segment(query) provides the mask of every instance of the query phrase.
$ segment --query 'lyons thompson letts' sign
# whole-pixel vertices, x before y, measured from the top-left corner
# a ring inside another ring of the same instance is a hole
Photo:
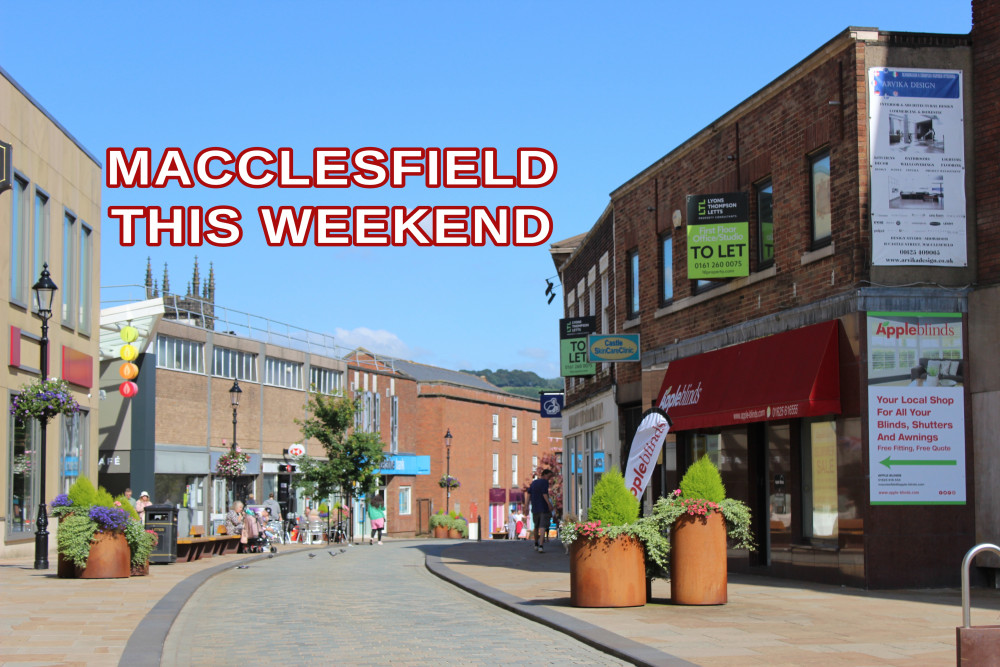
[[[716,279],[749,276],[749,202],[747,193],[724,193],[717,194],[687,195],[687,217],[688,279]]]

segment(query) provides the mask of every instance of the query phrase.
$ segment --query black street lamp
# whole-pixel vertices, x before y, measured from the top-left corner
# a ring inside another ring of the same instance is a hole
[[[48,523],[45,497],[47,416],[39,417],[40,429],[39,468],[40,472],[38,516],[36,522],[35,556],[34,569],[48,569],[48,536],[47,527]],[[33,286],[36,301],[37,311],[42,321],[40,348],[40,372],[43,383],[46,380],[48,373],[48,322],[52,314],[52,304],[57,287],[51,278],[45,262],[39,280]]]
[[[449,514],[450,502],[450,495],[452,487],[450,473],[450,449],[452,442],[452,437],[449,427],[444,437],[446,449],[446,510],[446,514]]]
[[[238,408],[242,391],[238,384],[238,379],[234,378],[234,383],[229,392],[233,413],[233,435],[231,445],[231,452],[235,453],[237,446],[236,434],[237,430],[237,408]],[[239,487],[235,478],[234,479],[233,488],[234,500],[238,499]]]

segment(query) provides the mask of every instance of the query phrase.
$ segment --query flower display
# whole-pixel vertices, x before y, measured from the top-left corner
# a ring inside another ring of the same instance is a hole
[[[71,507],[73,504],[66,493],[58,494],[52,501],[50,505],[52,508],[61,507]]]
[[[19,393],[13,397],[9,411],[19,423],[25,423],[31,420],[47,421],[57,414],[74,414],[80,410],[80,406],[70,392],[69,386],[65,381],[53,378],[46,380],[38,380],[22,387]]]
[[[124,530],[128,520],[128,516],[124,510],[118,507],[113,507],[93,506],[88,513],[89,518],[97,523],[100,529],[105,531]]]
[[[243,475],[250,459],[250,455],[244,452],[237,446],[220,456],[216,468],[216,474],[225,477],[237,477]]]
[[[446,475],[442,476],[438,483],[440,487],[445,488],[456,488],[460,487],[460,483],[458,479],[450,475]]]

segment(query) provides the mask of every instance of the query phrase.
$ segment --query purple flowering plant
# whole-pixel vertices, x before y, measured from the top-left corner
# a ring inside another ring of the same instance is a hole
[[[68,384],[63,380],[52,378],[47,380],[37,380],[22,387],[18,394],[13,397],[9,411],[18,423],[24,424],[32,420],[47,421],[58,414],[70,415],[80,411],[80,406],[71,393]]]
[[[460,481],[455,477],[448,475],[444,475],[446,476],[442,476],[438,483],[441,488],[456,488],[460,487]]]
[[[109,531],[124,530],[128,521],[128,516],[123,509],[114,507],[93,506],[88,513],[89,518],[98,524],[100,530]]]

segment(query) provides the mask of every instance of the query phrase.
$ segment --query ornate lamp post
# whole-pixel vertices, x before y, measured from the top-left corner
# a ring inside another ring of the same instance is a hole
[[[233,435],[231,445],[231,452],[235,453],[237,445],[236,435],[237,429],[237,411],[239,404],[242,391],[238,384],[238,379],[234,378],[234,383],[229,392],[233,413]],[[234,477],[233,484],[234,501],[239,492],[239,485]]]
[[[449,511],[450,505],[451,482],[450,473],[450,449],[452,442],[452,437],[449,427],[444,437],[446,449],[446,479],[447,483],[446,494],[446,515]]]
[[[39,418],[40,428],[39,467],[39,505],[36,523],[35,556],[34,569],[48,569],[48,536],[47,527],[48,523],[45,499],[47,416]],[[40,348],[40,372],[42,381],[46,380],[48,373],[48,321],[52,314],[52,303],[57,287],[51,278],[45,262],[40,278],[33,286],[38,314],[42,321]]]

